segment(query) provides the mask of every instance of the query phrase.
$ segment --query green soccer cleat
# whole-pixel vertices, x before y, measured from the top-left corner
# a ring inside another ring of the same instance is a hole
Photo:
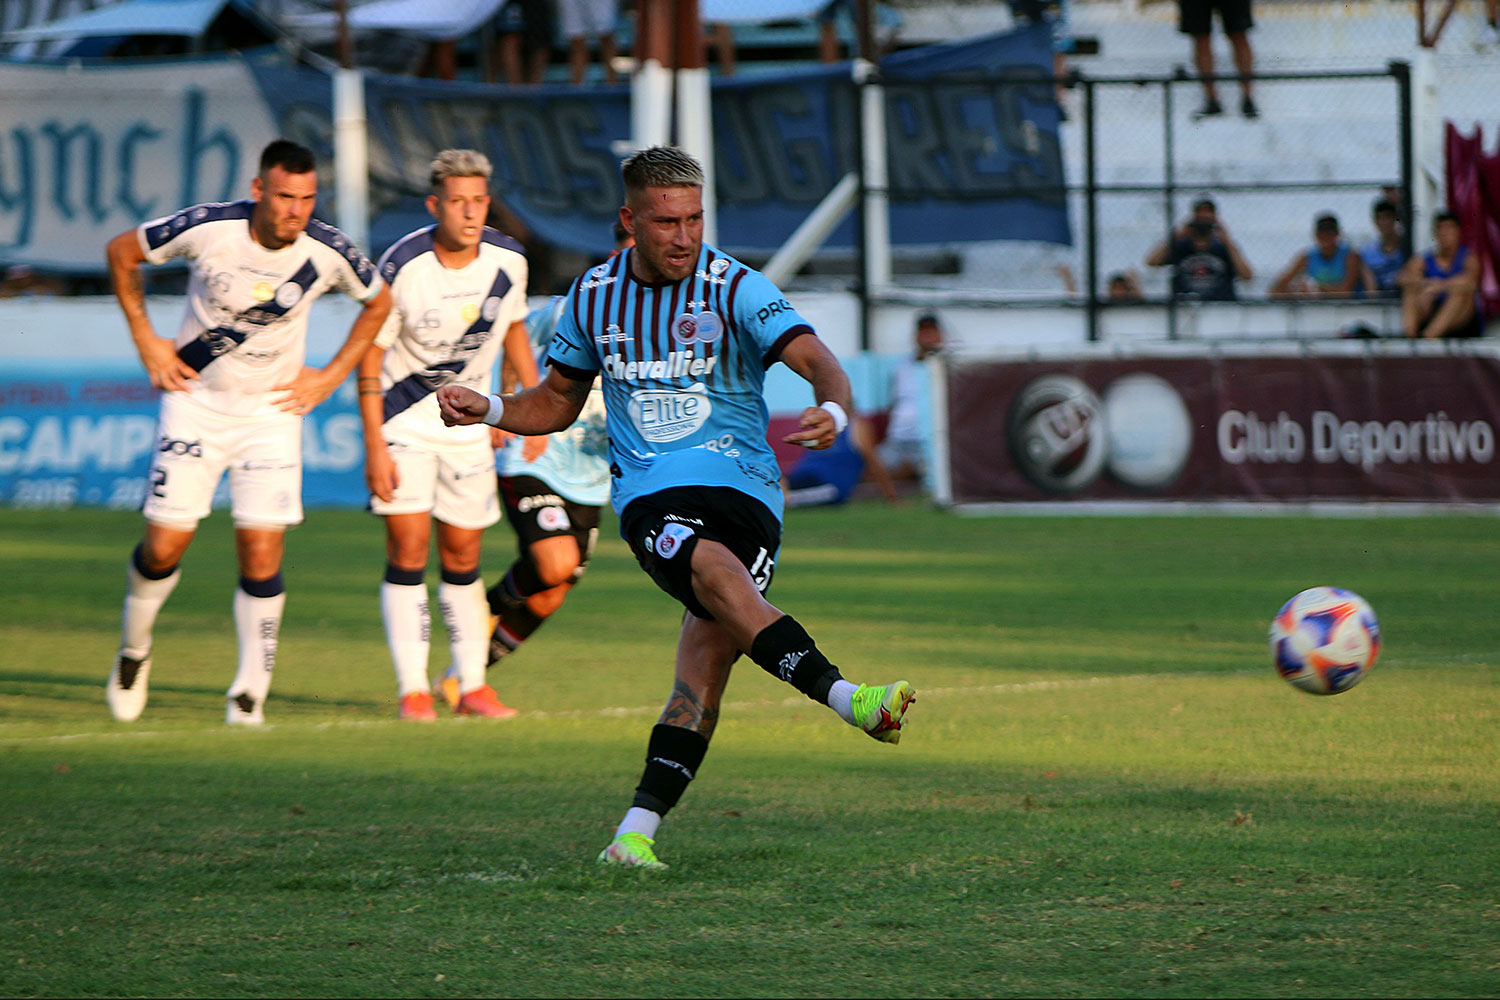
[[[638,832],[629,832],[617,836],[597,857],[598,864],[637,867],[653,870],[665,869],[669,866],[657,859],[652,848],[655,841]]]
[[[852,696],[852,711],[856,726],[876,740],[892,744],[899,743],[905,724],[905,715],[909,707],[915,700],[916,692],[908,682],[901,680],[888,685],[873,687],[862,684]]]

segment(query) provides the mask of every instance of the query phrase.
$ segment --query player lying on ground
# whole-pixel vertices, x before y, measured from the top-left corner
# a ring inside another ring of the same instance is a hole
[[[600,862],[658,868],[653,839],[662,818],[678,801],[706,755],[732,665],[741,653],[880,741],[897,743],[915,692],[905,680],[873,688],[847,682],[797,621],[764,600],[779,549],[783,500],[774,456],[767,442],[764,371],[780,359],[810,383],[821,405],[807,408],[787,442],[825,449],[847,422],[850,383],[837,360],[768,279],[703,242],[702,170],[690,156],[671,147],[654,147],[631,156],[622,167],[627,200],[620,218],[637,245],[581,276],[572,286],[550,348],[548,376],[536,388],[504,398],[446,385],[437,393],[444,421],[457,426],[483,422],[529,436],[567,427],[582,409],[596,375],[602,374],[614,482],[611,501],[621,520],[621,533],[652,580],[684,606],[673,691],[648,743],[646,766],[634,800]]]

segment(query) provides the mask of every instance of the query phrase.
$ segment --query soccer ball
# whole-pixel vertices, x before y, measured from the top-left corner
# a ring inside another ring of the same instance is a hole
[[[1270,646],[1273,662],[1281,677],[1297,688],[1317,695],[1333,695],[1349,689],[1359,682],[1374,663],[1379,651],[1380,633],[1378,621],[1370,605],[1357,594],[1340,588],[1323,586],[1305,590],[1288,601],[1273,619],[1270,630]]]

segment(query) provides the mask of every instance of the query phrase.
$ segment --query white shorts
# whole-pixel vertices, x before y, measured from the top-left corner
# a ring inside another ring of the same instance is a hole
[[[213,496],[227,468],[235,522],[272,525],[296,525],[303,520],[301,493],[302,467],[301,445],[302,417],[277,411],[251,415],[229,415],[207,408],[182,391],[162,394],[155,446],[143,510],[146,519],[166,524],[195,523],[210,514]]]
[[[615,33],[619,9],[619,0],[559,0],[558,7],[563,34],[566,39],[611,35]]]
[[[487,437],[483,440],[464,445],[441,447],[396,441],[386,442],[397,471],[398,482],[393,500],[388,503],[372,495],[369,509],[378,516],[431,512],[436,519],[457,528],[482,529],[497,523],[500,518],[494,451]]]

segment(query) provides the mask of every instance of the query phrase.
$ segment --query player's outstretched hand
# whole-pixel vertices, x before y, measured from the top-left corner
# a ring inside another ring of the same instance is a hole
[[[837,434],[836,424],[832,415],[821,407],[813,406],[805,409],[799,419],[800,430],[787,435],[782,439],[786,444],[797,444],[815,450],[822,450],[831,446]]]
[[[445,385],[437,390],[437,397],[441,416],[446,426],[467,425],[480,423],[489,410],[489,401],[487,397],[465,386]]]
[[[299,415],[305,415],[330,395],[338,386],[341,380],[322,369],[304,366],[296,377],[290,382],[273,387],[272,391],[282,393],[279,397],[272,398],[272,402],[281,410]]]
[[[142,362],[154,387],[163,391],[180,391],[186,389],[190,382],[199,378],[198,372],[181,360],[171,339],[152,336],[136,341]]]

